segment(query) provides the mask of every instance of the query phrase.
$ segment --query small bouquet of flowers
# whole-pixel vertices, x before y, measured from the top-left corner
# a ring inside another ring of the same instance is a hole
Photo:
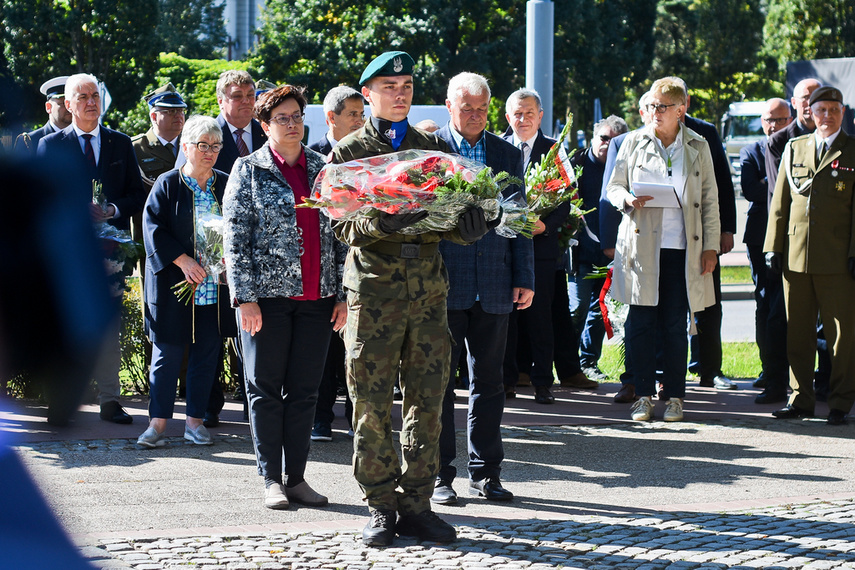
[[[132,239],[128,231],[118,229],[104,222],[99,222],[96,227],[96,235],[101,241],[102,249],[104,253],[106,271],[111,296],[120,297],[127,288],[125,279],[132,274],[138,259],[145,255],[144,247]]]
[[[328,164],[318,176],[311,194],[300,207],[324,208],[327,215],[333,219],[348,219],[363,215],[370,210],[379,210],[390,214],[426,210],[431,215],[406,229],[400,233],[417,234],[432,231],[447,231],[456,227],[460,215],[470,207],[479,206],[483,209],[487,220],[492,221],[501,216],[501,221],[496,230],[501,235],[512,237],[519,233],[530,236],[537,218],[527,209],[523,195],[504,199],[501,194],[507,186],[522,182],[503,172],[494,176],[490,168],[465,158],[436,151],[407,150],[338,164]]]
[[[574,168],[570,162],[577,149],[575,149],[568,155],[564,148],[564,143],[573,122],[571,114],[557,141],[538,164],[530,163],[525,175],[526,192],[529,208],[539,216],[550,213],[563,202],[570,200],[579,201],[576,205],[576,211],[581,203],[577,197],[576,180],[581,176],[582,168],[578,166]]]
[[[224,222],[222,216],[214,213],[206,213],[196,216],[195,225],[196,233],[195,238],[196,260],[201,265],[208,275],[214,278],[215,282],[220,283],[225,270],[224,247],[223,240]],[[178,299],[189,305],[193,301],[198,284],[183,280],[172,287]]]
[[[101,181],[94,179],[92,181],[92,203],[100,207],[102,211],[106,211],[107,205],[106,196],[104,195]]]

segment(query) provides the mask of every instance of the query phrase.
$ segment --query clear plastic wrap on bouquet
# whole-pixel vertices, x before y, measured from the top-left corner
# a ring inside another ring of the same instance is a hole
[[[196,260],[202,267],[208,275],[213,277],[215,282],[223,284],[225,280],[221,277],[225,272],[224,245],[223,241],[224,221],[222,216],[214,213],[203,213],[196,216],[195,225],[195,248]],[[178,299],[188,305],[194,300],[198,284],[183,280],[171,287]]]
[[[505,173],[493,174],[490,168],[466,158],[436,151],[406,150],[343,163],[327,165],[317,177],[311,195],[301,206],[322,208],[331,219],[350,219],[364,215],[372,209],[392,214],[424,210],[430,213],[428,217],[405,229],[400,233],[417,234],[432,231],[449,231],[456,227],[460,215],[472,206],[481,206],[488,221],[496,220],[503,213],[506,202],[516,226],[501,224],[497,230],[504,235],[512,236],[516,233],[513,228],[519,226],[520,207],[525,208],[524,201],[520,196],[518,201],[504,199],[501,194],[508,185],[522,182]]]
[[[196,220],[196,252],[198,261],[208,274],[217,278],[225,272],[224,246],[223,241],[224,221],[221,215],[210,213],[198,214]]]

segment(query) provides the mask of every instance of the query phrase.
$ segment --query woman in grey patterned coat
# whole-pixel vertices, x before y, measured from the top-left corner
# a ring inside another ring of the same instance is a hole
[[[302,146],[305,99],[302,89],[286,84],[259,97],[254,112],[268,138],[267,144],[234,164],[224,198],[226,265],[232,301],[237,308],[251,425],[259,473],[265,480],[264,506],[284,510],[291,502],[314,506],[327,505],[327,498],[314,491],[304,479],[316,401],[331,333],[344,327],[346,313],[342,283],[343,264],[348,247],[335,239],[328,218],[315,209],[295,208],[309,192],[325,161],[322,156]]]

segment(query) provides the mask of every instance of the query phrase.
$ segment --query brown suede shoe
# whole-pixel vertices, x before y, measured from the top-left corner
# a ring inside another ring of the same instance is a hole
[[[577,389],[596,389],[599,385],[598,381],[591,380],[581,371],[576,374],[566,378],[560,379],[560,386]]]
[[[516,386],[521,387],[531,386],[531,382],[530,375],[526,373],[519,373],[518,380]]]
[[[630,403],[635,401],[639,398],[636,395],[634,385],[630,384],[623,384],[619,391],[614,398],[614,402],[619,403]]]

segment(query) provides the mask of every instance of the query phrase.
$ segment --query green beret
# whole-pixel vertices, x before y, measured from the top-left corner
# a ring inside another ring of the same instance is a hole
[[[359,85],[363,85],[371,79],[375,77],[387,77],[412,75],[415,64],[411,56],[405,52],[401,51],[386,52],[376,57],[365,69],[359,81]]]
[[[843,103],[843,97],[841,91],[836,88],[829,86],[824,86],[816,89],[812,92],[809,101],[809,106],[819,101],[829,101]]]

